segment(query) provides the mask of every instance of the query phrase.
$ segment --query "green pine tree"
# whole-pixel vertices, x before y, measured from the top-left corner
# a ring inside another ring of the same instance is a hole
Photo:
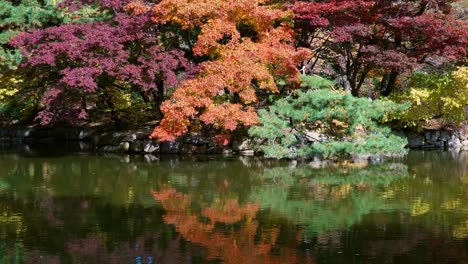
[[[407,106],[397,104],[388,100],[371,100],[367,98],[358,98],[346,93],[324,88],[313,89],[310,84],[327,83],[318,81],[319,77],[315,76],[303,77],[303,84],[309,91],[299,91],[292,96],[278,100],[267,110],[259,110],[260,125],[252,127],[249,132],[253,136],[260,139],[264,142],[260,147],[268,158],[283,158],[310,157],[320,154],[326,157],[356,154],[380,154],[389,155],[405,153],[406,140],[393,134],[390,128],[383,125],[390,114],[403,111]],[[314,135],[320,135],[320,139],[310,138],[311,131],[315,131]]]

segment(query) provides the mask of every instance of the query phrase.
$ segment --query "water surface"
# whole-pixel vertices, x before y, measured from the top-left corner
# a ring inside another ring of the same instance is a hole
[[[365,166],[361,164],[338,167],[316,168],[321,164],[311,163],[298,164],[286,161],[269,161],[257,158],[208,156],[188,157],[115,156],[111,155],[54,153],[25,154],[21,152],[6,152],[0,155],[0,263],[468,263],[468,152],[423,152],[412,152],[404,159]]]

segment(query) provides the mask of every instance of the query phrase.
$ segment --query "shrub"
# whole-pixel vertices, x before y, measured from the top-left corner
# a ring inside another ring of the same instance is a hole
[[[452,73],[438,74],[430,74],[422,72],[418,72],[412,75],[409,80],[409,89],[404,93],[394,96],[394,99],[399,102],[408,102],[412,105],[398,117],[407,127],[420,127],[430,120],[438,118],[443,120],[451,124],[458,125],[464,121],[468,120],[468,113],[465,108],[468,104],[468,67],[461,67]]]
[[[260,125],[252,127],[248,132],[253,136],[264,141],[260,147],[268,158],[290,158],[303,157],[307,158],[317,154],[327,157],[355,154],[380,154],[389,155],[406,153],[404,147],[407,143],[406,139],[401,138],[393,134],[390,128],[382,125],[391,113],[397,113],[402,111],[408,106],[397,104],[388,100],[372,100],[365,98],[358,98],[343,92],[333,91],[329,89],[318,89],[306,91],[298,91],[292,96],[278,100],[267,110],[259,110]]]

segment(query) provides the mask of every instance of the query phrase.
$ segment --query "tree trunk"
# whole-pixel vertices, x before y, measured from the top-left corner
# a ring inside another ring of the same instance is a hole
[[[161,117],[162,119],[163,115],[163,114],[161,110],[161,106],[164,101],[164,81],[162,80],[158,80],[156,84],[157,86],[157,90],[151,90],[153,91],[153,95],[155,98],[156,102],[155,109],[154,109]]]
[[[344,87],[345,91],[348,93],[353,93],[353,90],[350,84],[349,78],[348,77],[346,73],[341,69],[340,68],[340,73],[337,77],[337,82],[340,86]]]
[[[398,72],[393,72],[389,73],[386,73],[382,79],[381,84],[380,90],[380,94],[383,96],[388,96],[394,91],[396,82],[399,74]]]
[[[101,98],[110,109],[111,111],[111,119],[116,129],[118,129],[122,128],[122,122],[118,116],[118,115],[115,109],[115,105],[112,100],[112,99],[109,95],[109,93],[105,91],[102,95],[101,93]]]

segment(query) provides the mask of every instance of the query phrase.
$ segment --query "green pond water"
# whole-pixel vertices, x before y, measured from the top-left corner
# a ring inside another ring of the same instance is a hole
[[[468,152],[411,152],[406,158],[365,166],[361,164],[336,168],[316,168],[318,164],[263,160],[258,158],[210,156],[190,157],[162,157],[124,156],[51,152],[31,154],[4,151],[0,156],[0,263],[296,263],[468,263]]]

